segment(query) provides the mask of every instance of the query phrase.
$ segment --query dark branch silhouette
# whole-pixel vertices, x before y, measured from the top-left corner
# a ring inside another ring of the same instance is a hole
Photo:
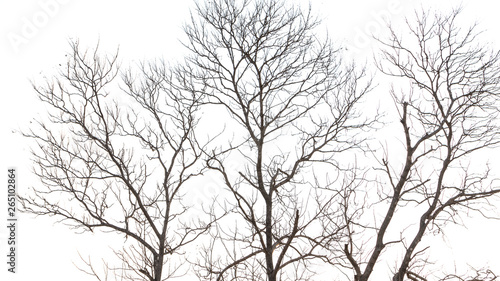
[[[400,116],[400,134],[403,138],[405,152],[381,158],[379,171],[386,175],[380,186],[380,203],[386,206],[385,214],[381,220],[376,222],[375,238],[370,241],[349,237],[349,244],[356,245],[357,253],[353,254],[352,246],[345,245],[345,263],[353,269],[355,276],[354,280],[368,281],[380,261],[391,257],[384,256],[384,251],[390,244],[400,255],[392,281],[413,280],[427,280],[425,269],[426,260],[422,258],[428,247],[420,245],[426,233],[437,231],[442,232],[447,223],[459,223],[461,216],[473,211],[486,216],[490,198],[500,193],[500,187],[492,176],[487,165],[480,168],[469,166],[476,152],[496,146],[500,143],[498,121],[498,100],[500,92],[500,52],[491,51],[477,43],[478,36],[474,26],[466,30],[460,29],[455,22],[460,10],[455,10],[448,15],[430,15],[426,12],[416,13],[416,22],[408,20],[405,35],[400,37],[400,30],[390,26],[390,38],[378,40],[382,45],[381,57],[377,61],[379,70],[388,76],[404,80],[403,88],[409,88],[400,94],[393,89],[392,94]],[[420,216],[404,218],[408,223],[395,222],[394,217],[403,212],[407,208],[412,208],[412,213]],[[400,231],[401,239],[394,241],[387,241],[386,235]],[[362,253],[370,253],[366,258],[362,258]],[[413,224],[412,231],[405,230]]]
[[[320,22],[308,12],[280,1],[246,1],[219,0],[197,6],[196,17],[185,28],[188,39],[185,45],[191,52],[185,72],[191,74],[202,96],[205,108],[224,108],[231,123],[226,132],[237,136],[224,147],[215,147],[206,151],[208,168],[218,173],[230,195],[221,203],[224,214],[231,214],[217,226],[211,245],[196,264],[203,279],[230,280],[307,280],[307,261],[317,259],[328,260],[330,256],[320,251],[321,247],[338,238],[340,231],[336,228],[329,234],[321,227],[325,220],[336,221],[336,217],[328,217],[322,210],[335,203],[336,198],[327,198],[316,190],[322,184],[314,182],[313,173],[325,174],[324,170],[338,171],[338,160],[343,152],[358,148],[363,139],[359,134],[373,122],[361,118],[356,106],[360,100],[371,88],[370,79],[363,80],[365,73],[342,61],[340,50],[334,47],[329,39],[321,40],[314,34]],[[239,159],[241,165],[237,170],[229,166],[227,158]],[[226,257],[214,255],[213,248],[226,248]],[[337,190],[330,190],[330,194],[335,194]]]
[[[178,273],[181,263],[171,263],[171,272],[163,271],[164,264],[173,261],[178,262],[172,255],[180,253],[180,249],[194,240],[208,229],[209,225],[199,221],[191,222],[183,218],[189,208],[181,202],[185,187],[191,178],[202,174],[202,168],[198,163],[202,155],[202,148],[195,137],[194,130],[197,123],[198,101],[193,93],[185,90],[187,81],[181,75],[176,75],[161,63],[143,65],[139,75],[129,71],[123,75],[124,86],[118,87],[115,80],[118,75],[117,55],[100,57],[97,47],[94,52],[80,50],[78,42],[72,44],[66,68],[54,81],[48,80],[44,87],[35,86],[38,96],[49,108],[50,116],[47,121],[39,121],[37,126],[24,134],[33,139],[39,144],[33,151],[34,171],[44,185],[35,188],[30,196],[21,198],[24,210],[39,215],[55,216],[75,229],[92,231],[99,229],[120,234],[124,241],[124,248],[116,251],[116,255],[126,266],[115,271],[116,275],[125,272],[121,277],[132,280],[139,277],[154,281],[164,280]],[[96,273],[87,261],[92,274]]]
[[[323,270],[331,274],[331,280],[344,273],[346,280],[363,281],[376,280],[377,272],[390,273],[393,281],[497,280],[495,273],[487,268],[457,273],[432,271],[433,253],[425,238],[446,231],[447,224],[462,224],[462,218],[473,213],[489,218],[500,218],[493,203],[500,191],[493,169],[475,157],[499,146],[500,53],[481,43],[475,26],[462,30],[458,25],[459,9],[448,14],[415,12],[416,20],[407,20],[406,26],[388,25],[389,38],[376,38],[382,47],[375,61],[379,73],[393,82],[390,93],[394,107],[396,130],[373,140],[374,131],[382,122],[376,106],[363,102],[366,95],[374,89],[367,71],[343,60],[344,52],[318,33],[322,24],[308,9],[279,0],[215,0],[198,2],[189,22],[184,27],[187,56],[182,64],[171,67],[162,62],[143,63],[139,68],[120,72],[116,55],[102,56],[99,51],[81,51],[78,42],[72,44],[66,67],[57,77],[33,88],[49,110],[48,118],[41,118],[24,135],[34,140],[33,155],[34,171],[42,183],[20,199],[24,212],[52,216],[79,231],[103,231],[123,240],[123,248],[113,249],[119,265],[103,260],[101,271],[91,259],[84,258],[81,270],[100,279],[164,281],[191,272],[201,280],[295,280],[311,280]],[[199,215],[186,203],[192,193],[201,191],[197,177],[217,182],[218,192]],[[377,151],[377,143],[388,143]]]

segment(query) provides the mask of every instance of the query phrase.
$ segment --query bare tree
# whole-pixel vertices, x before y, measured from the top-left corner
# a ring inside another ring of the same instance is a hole
[[[378,170],[384,175],[379,186],[380,204],[386,208],[384,214],[373,226],[374,238],[368,241],[356,233],[371,231],[363,224],[353,225],[357,232],[349,233],[345,248],[345,262],[354,272],[354,280],[366,281],[370,279],[379,261],[395,260],[384,253],[389,253],[400,258],[394,261],[396,265],[392,280],[428,280],[425,269],[427,265],[424,255],[427,251],[427,246],[421,243],[426,233],[441,232],[447,223],[461,223],[461,217],[473,212],[489,217],[490,198],[500,193],[500,187],[490,173],[488,165],[473,158],[479,151],[496,146],[500,143],[498,120],[498,99],[500,92],[500,52],[489,51],[486,45],[479,44],[475,25],[465,30],[458,27],[457,18],[461,10],[455,10],[448,15],[430,15],[426,12],[416,13],[416,21],[407,21],[407,30],[390,27],[391,37],[387,40],[380,40],[383,47],[378,65],[381,72],[391,77],[401,79],[408,90],[400,93],[393,88],[391,92],[399,113],[400,133],[404,147],[404,153],[398,152],[394,146],[386,149],[385,154],[380,160]],[[407,217],[397,220],[393,218],[404,212]],[[392,239],[399,233],[400,238]]]
[[[217,224],[212,234],[212,242],[205,248],[197,264],[200,278],[208,280],[307,280],[313,272],[307,266],[309,261],[319,259],[332,263],[330,255],[319,246],[338,240],[342,232],[341,218],[331,210],[337,207],[338,189],[327,175],[327,171],[334,175],[347,166],[335,160],[342,153],[359,147],[363,139],[359,134],[372,123],[360,117],[356,109],[358,102],[370,89],[370,80],[362,81],[365,76],[364,70],[357,71],[353,65],[341,61],[341,52],[332,45],[328,38],[321,40],[315,34],[320,21],[300,8],[287,5],[284,1],[266,0],[247,1],[227,0],[215,0],[197,6],[196,14],[185,28],[188,40],[185,44],[192,54],[184,71],[191,74],[207,110],[224,108],[228,115],[222,120],[227,126],[222,135],[233,135],[226,145],[218,146],[206,151],[208,168],[218,173],[230,196],[219,196],[219,204],[227,216]],[[240,163],[231,167],[231,161]]]
[[[382,156],[371,150],[365,132],[379,121],[378,113],[367,119],[359,110],[360,101],[373,88],[364,70],[343,61],[341,48],[335,48],[328,37],[321,39],[315,34],[321,24],[308,10],[286,4],[284,0],[214,0],[198,4],[189,24],[185,26],[187,48],[191,53],[184,65],[172,69],[159,62],[142,65],[138,74],[131,70],[124,73],[121,86],[116,82],[119,71],[116,55],[100,57],[97,50],[82,52],[74,42],[66,68],[55,80],[35,89],[41,100],[51,108],[47,121],[39,120],[25,135],[38,143],[33,150],[34,170],[43,183],[31,195],[20,198],[24,210],[39,215],[51,215],[80,231],[102,230],[121,235],[125,244],[114,252],[122,264],[118,266],[106,265],[105,273],[98,272],[90,260],[84,259],[87,267],[84,271],[104,281],[110,272],[118,279],[160,281],[183,274],[182,262],[188,257],[183,250],[200,236],[204,238],[199,256],[192,261],[201,280],[311,280],[319,264],[347,274],[349,280],[366,281],[376,278],[374,272],[384,261],[395,263],[392,281],[415,280],[496,280],[496,275],[488,269],[477,270],[470,278],[453,273],[434,277],[428,270],[430,254],[423,240],[428,234],[444,232],[448,223],[462,223],[462,217],[473,212],[487,217],[494,214],[491,201],[500,189],[488,166],[473,157],[480,152],[499,145],[498,102],[500,86],[500,54],[477,44],[478,34],[473,27],[463,31],[457,25],[458,9],[447,15],[418,13],[416,22],[408,21],[406,34],[390,26],[391,38],[379,41],[383,47],[377,65],[380,72],[395,80],[399,79],[406,90],[399,92],[394,85],[390,91],[398,113],[401,146],[386,146]],[[208,221],[189,219],[191,210],[184,200],[193,177],[210,175],[224,187],[207,211]],[[224,128],[207,138],[213,143],[201,144],[195,131],[203,121],[210,132],[220,122]],[[370,172],[359,167],[359,152],[374,152],[378,165]],[[200,119],[202,113],[209,121]]]
[[[118,87],[116,80],[118,74],[117,55],[100,57],[97,47],[94,52],[80,50],[78,42],[71,44],[72,51],[68,56],[67,66],[54,81],[49,79],[44,87],[34,86],[39,97],[50,109],[50,115],[47,121],[38,120],[38,125],[24,135],[36,140],[38,146],[33,150],[34,172],[43,184],[21,200],[24,210],[34,214],[54,216],[78,230],[92,232],[98,229],[122,236],[124,247],[114,252],[121,262],[117,267],[106,264],[107,270],[100,277],[90,261],[84,260],[89,266],[85,271],[96,276],[100,280],[106,280],[111,272],[121,280],[164,280],[182,273],[178,270],[182,264],[175,256],[182,253],[181,249],[207,230],[210,226],[198,220],[191,224],[186,215],[189,211],[182,198],[190,179],[202,173],[202,168],[197,164],[202,150],[193,131],[197,124],[198,102],[193,93],[187,90],[189,82],[179,72],[177,76],[163,63],[144,64],[139,75],[129,71],[123,75],[124,86]]]

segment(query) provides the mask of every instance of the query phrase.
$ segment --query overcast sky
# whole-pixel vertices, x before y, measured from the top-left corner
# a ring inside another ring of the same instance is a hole
[[[78,39],[83,46],[93,47],[99,39],[103,51],[113,52],[119,46],[122,61],[126,62],[147,60],[160,57],[169,60],[178,59],[183,50],[179,41],[182,37],[182,25],[188,18],[190,9],[193,5],[192,1],[145,0],[141,1],[95,0],[37,0],[1,0],[0,5],[0,51],[1,135],[2,139],[1,158],[2,190],[0,194],[1,218],[5,218],[6,209],[6,171],[9,166],[18,168],[19,190],[38,184],[30,174],[29,151],[26,140],[15,133],[19,128],[25,128],[32,118],[44,113],[44,107],[38,102],[29,80],[42,81],[44,74],[54,74],[60,64],[66,63],[64,56],[69,50],[68,41]],[[346,46],[356,60],[365,61],[370,58],[373,51],[373,42],[370,35],[383,35],[383,20],[389,17],[396,22],[413,12],[415,8],[438,8],[447,11],[452,7],[462,6],[465,21],[477,21],[492,42],[500,43],[500,22],[497,1],[441,1],[438,5],[431,1],[389,0],[359,0],[345,1],[311,0],[313,10],[324,19],[324,27],[335,41]],[[110,243],[104,236],[75,235],[72,231],[48,218],[36,218],[18,213],[19,220],[18,239],[18,274],[6,274],[6,264],[2,262],[0,280],[94,280],[79,273],[72,262],[79,263],[78,251],[85,257]],[[463,243],[462,247],[455,250],[457,255],[468,255],[480,257],[472,243]],[[486,239],[492,239],[498,236],[499,222],[492,221],[492,226],[488,231],[480,230]],[[2,261],[5,261],[7,229],[3,225],[0,230]],[[480,232],[472,227],[469,232],[463,234],[464,239],[472,239]],[[482,251],[499,253],[498,245],[492,245],[491,250]],[[491,258],[496,255],[485,253],[482,258]]]

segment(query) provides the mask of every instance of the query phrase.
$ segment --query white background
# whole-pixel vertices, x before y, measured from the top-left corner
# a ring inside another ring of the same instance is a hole
[[[28,126],[31,119],[44,112],[44,105],[39,103],[29,81],[43,81],[44,75],[50,76],[57,72],[59,64],[65,64],[64,56],[69,50],[69,40],[79,39],[82,46],[93,47],[99,39],[102,50],[113,53],[119,45],[122,62],[130,63],[155,58],[178,59],[184,51],[179,41],[182,37],[182,24],[188,20],[189,10],[194,4],[190,1],[145,0],[141,1],[91,0],[82,1],[72,0],[24,0],[20,1],[2,0],[0,4],[0,72],[1,116],[0,215],[2,222],[0,228],[0,280],[94,280],[77,270],[73,263],[80,264],[78,251],[85,257],[106,248],[113,240],[113,235],[77,235],[63,225],[55,224],[53,218],[37,217],[18,213],[18,257],[16,274],[7,274],[6,256],[7,252],[6,205],[6,176],[8,167],[17,167],[19,192],[39,183],[30,173],[29,150],[27,140],[21,137],[17,131]],[[324,27],[336,42],[346,45],[354,58],[362,63],[371,59],[373,43],[370,34],[383,35],[383,19],[389,17],[396,22],[419,8],[438,8],[446,11],[461,4],[464,9],[462,18],[478,22],[481,30],[485,30],[488,39],[500,48],[500,24],[497,1],[485,0],[443,1],[437,4],[433,1],[387,0],[362,0],[344,1],[310,0],[313,10],[324,19]],[[471,222],[469,229],[454,228],[448,240],[442,243],[442,249],[458,257],[466,257],[471,264],[479,267],[489,265],[499,269],[500,259],[496,257],[500,251],[499,240],[500,222],[478,219]]]

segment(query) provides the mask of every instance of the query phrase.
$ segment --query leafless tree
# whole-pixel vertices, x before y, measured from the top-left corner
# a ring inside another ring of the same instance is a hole
[[[341,60],[341,51],[333,46],[328,38],[319,39],[316,34],[319,23],[310,12],[278,0],[239,1],[235,0],[215,0],[198,5],[190,23],[185,28],[187,36],[186,46],[192,52],[184,72],[191,74],[208,112],[215,108],[227,126],[222,135],[231,137],[227,145],[222,144],[206,151],[208,168],[218,173],[230,196],[219,196],[219,205],[227,217],[218,223],[211,234],[213,239],[196,262],[200,278],[208,280],[307,280],[312,272],[308,271],[308,261],[320,260],[331,262],[331,256],[320,247],[340,238],[342,228],[340,216],[331,210],[337,207],[338,192],[337,182],[327,176],[327,171],[334,175],[348,166],[336,160],[340,154],[359,147],[363,139],[359,134],[373,122],[361,118],[355,106],[370,89],[370,79],[366,79],[364,70],[357,71],[355,67]],[[222,114],[220,108],[225,109],[226,115]],[[231,160],[240,164],[231,165]]]
[[[201,174],[203,170],[198,164],[202,150],[193,131],[197,124],[198,101],[188,87],[189,81],[179,73],[175,74],[163,63],[143,64],[138,75],[131,70],[124,74],[122,86],[117,85],[119,70],[116,56],[100,56],[97,48],[93,51],[82,51],[77,42],[71,44],[72,49],[65,69],[53,80],[48,79],[45,86],[34,86],[39,97],[49,108],[50,116],[44,121],[38,119],[37,125],[24,134],[35,140],[38,145],[33,150],[34,172],[41,180],[41,186],[35,187],[31,193],[20,199],[24,210],[34,214],[54,216],[78,230],[92,232],[99,229],[121,237],[124,246],[114,252],[122,262],[117,266],[106,265],[107,270],[100,276],[91,262],[85,259],[88,266],[85,271],[96,276],[100,280],[107,280],[109,272],[113,274],[120,280],[164,280],[183,273],[179,271],[181,264],[176,256],[182,253],[182,248],[193,241],[210,227],[207,223],[188,220],[189,207],[183,203],[182,197],[191,178]]]
[[[380,40],[383,47],[378,63],[379,70],[390,77],[401,80],[403,87],[407,89],[400,92],[393,87],[391,93],[399,113],[400,134],[404,148],[403,152],[397,150],[397,145],[386,148],[384,156],[380,158],[378,171],[382,173],[379,188],[380,199],[378,205],[386,209],[370,230],[365,223],[352,226],[353,232],[349,233],[345,246],[345,262],[354,272],[354,280],[364,281],[372,279],[372,273],[381,260],[394,260],[389,254],[398,257],[392,281],[415,280],[429,280],[425,276],[427,245],[421,242],[426,234],[444,231],[446,223],[461,223],[461,217],[473,212],[487,216],[492,215],[490,198],[500,193],[500,187],[491,174],[488,165],[473,158],[479,151],[498,146],[500,130],[498,122],[498,99],[500,92],[500,52],[490,51],[487,46],[478,41],[479,36],[475,26],[465,30],[460,28],[457,20],[460,10],[455,10],[447,15],[438,13],[434,15],[424,12],[416,13],[416,22],[409,20],[405,29],[390,27],[391,37],[387,40]],[[366,235],[367,231],[374,234],[373,239],[364,239],[358,232]],[[404,218],[394,219],[401,214],[406,214]]]
[[[321,39],[317,34],[321,22],[309,10],[287,4],[284,0],[213,0],[198,4],[190,22],[185,27],[185,45],[191,54],[184,64],[173,69],[160,62],[141,65],[139,74],[131,70],[124,73],[119,87],[117,56],[100,56],[98,51],[82,51],[75,42],[66,67],[55,80],[35,89],[39,97],[50,109],[50,115],[24,134],[38,143],[33,150],[34,170],[43,185],[20,199],[24,210],[39,215],[51,215],[80,231],[102,230],[123,236],[123,247],[114,251],[122,265],[106,265],[103,274],[86,258],[86,272],[106,281],[111,272],[117,279],[160,281],[183,274],[184,247],[202,236],[201,254],[192,261],[201,280],[312,280],[318,263],[348,275],[348,280],[363,281],[378,278],[374,273],[378,268],[386,269],[382,261],[395,263],[392,281],[415,280],[497,280],[496,275],[488,269],[477,270],[471,277],[445,273],[441,278],[427,269],[432,258],[424,239],[428,234],[444,232],[448,223],[461,224],[464,215],[475,213],[488,217],[494,214],[491,201],[500,189],[488,165],[473,157],[499,144],[498,101],[500,86],[500,54],[478,43],[479,34],[474,26],[465,30],[458,28],[459,9],[447,15],[416,12],[416,21],[407,21],[407,30],[391,27],[389,40],[380,39],[382,51],[377,63],[379,71],[395,81],[391,93],[398,115],[399,137],[382,136],[389,143],[382,152],[374,150],[365,133],[380,120],[376,110],[370,119],[359,111],[360,102],[373,86],[365,71],[343,61],[341,48],[336,48],[327,36]],[[184,201],[192,190],[192,179],[203,175],[219,182],[223,188],[206,212],[207,220],[192,219],[190,206]],[[376,169],[364,170],[358,161],[371,153],[377,158]],[[204,124],[211,142],[199,141],[199,124]]]

